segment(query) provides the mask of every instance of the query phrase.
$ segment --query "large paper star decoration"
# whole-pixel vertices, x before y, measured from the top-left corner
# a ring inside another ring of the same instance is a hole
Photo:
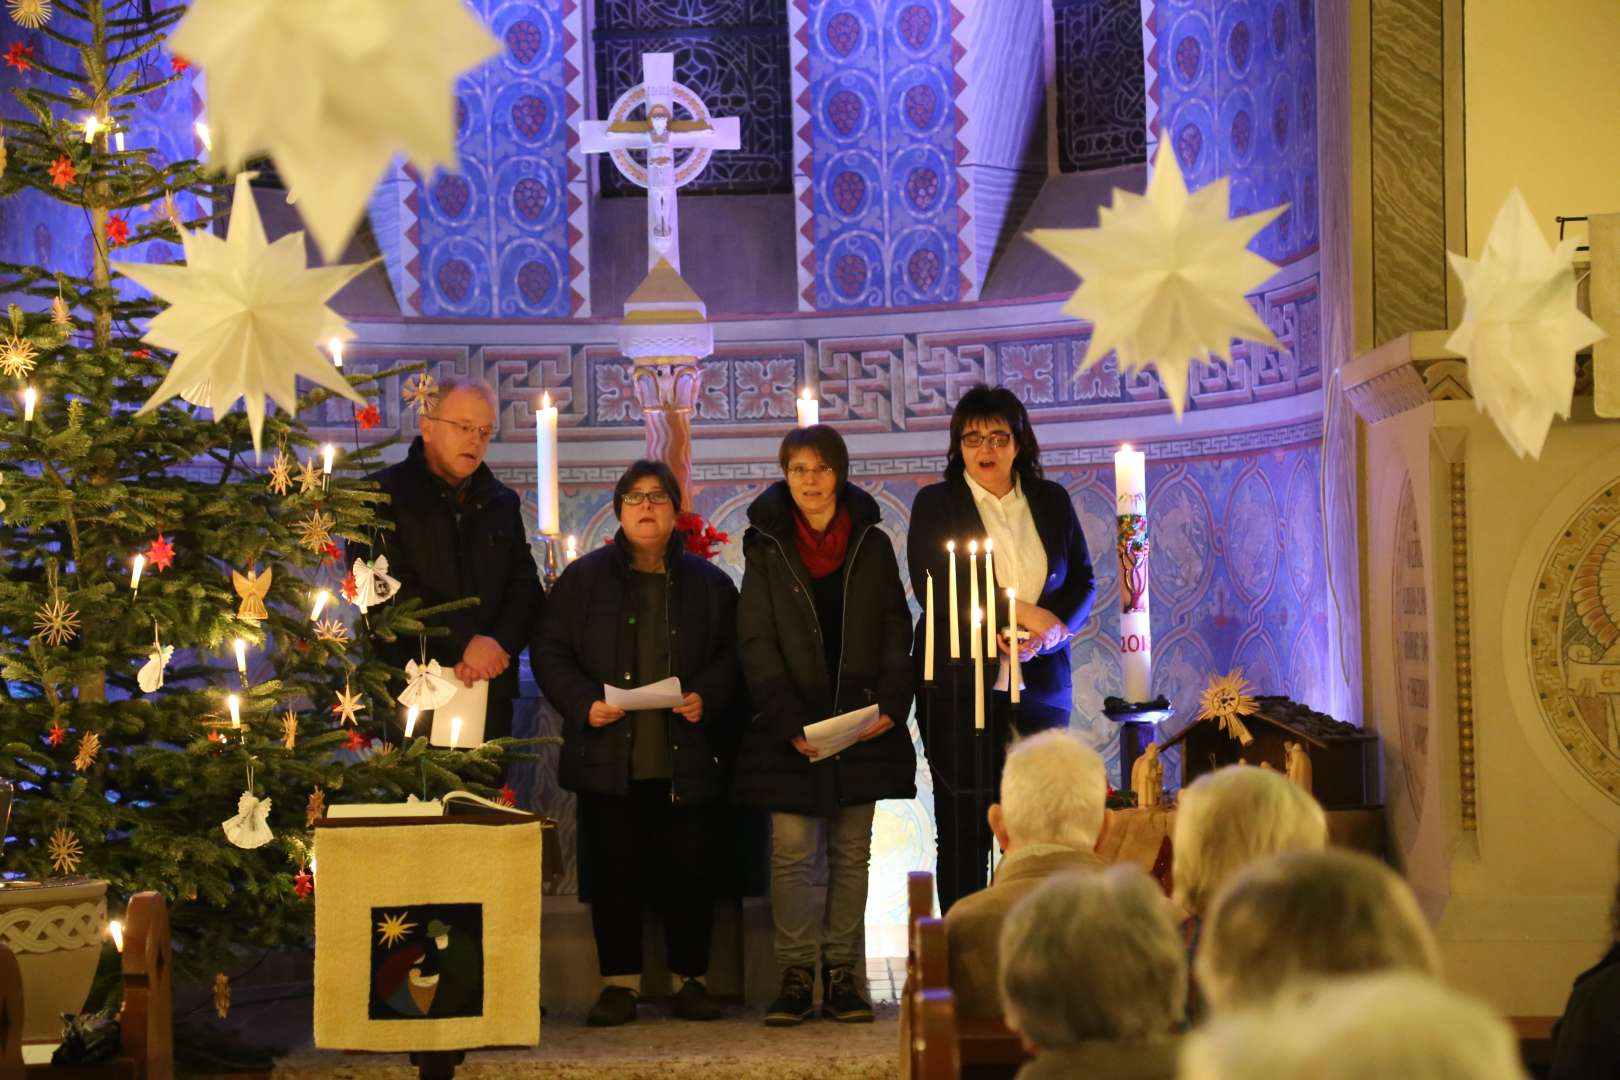
[[[174,556],[173,544],[161,533],[150,545],[146,553],[147,564],[157,571],[164,571],[171,567]]]
[[[1538,458],[1555,415],[1568,419],[1574,390],[1576,352],[1604,337],[1604,331],[1578,310],[1573,262],[1576,240],[1568,237],[1555,248],[1549,245],[1519,190],[1513,189],[1498,212],[1479,260],[1448,252],[1452,266],[1462,284],[1466,299],[1464,318],[1445,344],[1467,359],[1470,382],[1477,408],[1489,415],[1516,454]]]
[[[1287,209],[1283,206],[1235,218],[1229,216],[1229,181],[1225,177],[1189,194],[1170,138],[1161,140],[1151,180],[1144,196],[1115,189],[1113,206],[1100,209],[1098,226],[1084,229],[1034,229],[1029,237],[1080,276],[1082,282],[1062,311],[1093,324],[1093,333],[1079,371],[1093,367],[1113,350],[1122,371],[1129,372],[1153,364],[1178,418],[1186,407],[1189,361],[1228,357],[1233,337],[1282,347],[1245,297],[1272,277],[1278,267],[1247,248],[1254,236]]]
[[[266,152],[297,197],[298,208],[328,261],[338,257],[389,162],[401,152],[427,176],[439,165],[455,165],[454,85],[459,77],[498,52],[500,44],[460,0],[243,0],[196,0],[168,44],[202,69],[207,83],[215,158],[229,167]]]
[[[260,446],[267,396],[291,414],[297,410],[296,378],[300,376],[364,406],[365,402],[315,343],[352,337],[345,321],[327,306],[326,301],[370,264],[308,268],[301,233],[294,232],[268,244],[247,177],[238,173],[227,238],[222,239],[202,230],[180,234],[186,257],[185,266],[119,262],[117,269],[171,305],[151,320],[144,341],[177,354],[169,372],[139,412],[148,412],[181,393],[220,416],[243,398],[256,451]]]

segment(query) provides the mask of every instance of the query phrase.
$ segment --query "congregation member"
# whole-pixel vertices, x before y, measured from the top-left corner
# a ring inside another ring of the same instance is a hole
[[[404,460],[369,476],[390,499],[380,513],[384,527],[373,544],[350,543],[346,560],[387,558],[387,574],[400,581],[396,602],[419,600],[424,608],[474,598],[474,605],[425,617],[423,622],[446,633],[376,642],[378,656],[398,669],[413,661],[436,660],[465,687],[489,681],[483,737],[492,739],[511,735],[512,703],[517,695],[519,658],[541,613],[544,597],[524,525],[519,495],[496,478],[483,459],[496,428],[496,392],[485,382],[453,376],[442,381],[437,397],[421,414],[421,427]],[[396,698],[403,685],[391,688]]]
[[[738,757],[737,800],[771,813],[770,891],[781,991],[766,1013],[768,1026],[795,1026],[813,1015],[816,965],[820,962],[823,1015],[842,1022],[871,1022],[873,1010],[863,991],[864,925],[875,802],[915,795],[915,754],[906,723],[914,694],[910,658],[910,617],[892,543],[881,527],[881,509],[873,496],[848,481],[848,449],[833,427],[817,425],[791,431],[782,441],[778,458],[784,479],[769,486],[749,507],[738,623],[742,665],[755,713]],[[854,744],[828,757],[807,739],[805,729],[821,720],[874,705],[878,716]],[[824,910],[816,902],[818,856],[824,854],[827,878]]]
[[[1113,1080],[1171,1080],[1176,1074],[1180,1025],[1187,976],[1182,946],[1170,906],[1157,884],[1135,865],[1123,865],[1092,873],[1064,873],[1046,880],[1011,909],[1001,930],[999,979],[1007,1026],[1019,1032],[1035,1059],[1021,1067],[1016,1080],[1066,1080],[1077,1076]]]
[[[679,484],[667,464],[642,460],[631,465],[614,486],[614,507],[620,525],[612,543],[578,558],[557,579],[530,654],[539,687],[561,716],[560,785],[577,794],[582,896],[589,901],[603,990],[586,1018],[591,1026],[614,1026],[635,1020],[641,987],[644,912],[661,909],[669,969],[682,980],[672,1006],[676,1018],[715,1020],[721,1013],[705,986],[715,914],[717,868],[724,859],[725,814],[736,729],[733,710],[740,689],[736,647],[736,589],[723,571],[687,551],[673,525],[682,505]],[[676,676],[684,695],[674,708],[627,711],[606,702],[606,687],[638,687]]]
[[[1616,1030],[1615,1018],[1620,1015],[1620,886],[1617,887],[1610,913],[1611,945],[1597,965],[1577,977],[1562,1016],[1555,1028],[1550,1080],[1580,1080],[1591,1077],[1620,1077],[1620,1037]]]
[[[1398,1078],[1402,1080],[1524,1080],[1516,1038],[1508,1024],[1485,1003],[1410,971],[1356,976],[1321,985],[1306,997],[1280,1002],[1270,1009],[1241,1010],[1212,1020],[1189,1036],[1181,1061],[1180,1080],[1363,1080],[1367,1078]],[[1591,1080],[1611,1074],[1582,1073],[1583,1080]]]
[[[1225,767],[1200,777],[1180,792],[1172,836],[1174,897],[1184,916],[1182,927],[1190,975],[1187,1008],[1188,1022],[1197,1023],[1204,1011],[1196,963],[1205,916],[1221,887],[1247,865],[1276,853],[1294,850],[1321,850],[1327,843],[1326,815],[1313,797],[1280,773],[1243,764]]]
[[[919,723],[933,775],[938,843],[936,880],[942,912],[985,884],[990,835],[977,807],[971,671],[959,679],[954,697],[948,672],[951,619],[956,621],[962,659],[971,656],[967,543],[992,540],[997,596],[989,599],[999,628],[1007,623],[1006,587],[1016,588],[1015,622],[1028,636],[1020,635],[1022,702],[1016,709],[1009,702],[1006,639],[988,717],[990,762],[985,770],[990,791],[996,790],[1006,743],[1013,737],[1068,725],[1072,699],[1069,641],[1087,620],[1096,591],[1092,565],[1072,500],[1063,486],[1043,478],[1039,445],[1025,407],[1010,390],[980,384],[963,394],[952,415],[944,480],[921,489],[914,499],[907,551],[913,595],[922,600],[932,574],[935,612],[936,688],[919,698]],[[954,612],[948,601],[949,541],[955,544],[960,600]],[[915,632],[915,656],[922,663],[926,630],[919,619]]]
[[[1219,892],[1204,924],[1201,947],[1195,962],[1198,980],[1212,1014],[1263,1006],[1280,997],[1308,992],[1313,985],[1355,974],[1400,970],[1437,978],[1440,971],[1439,949],[1408,885],[1393,870],[1366,854],[1339,849],[1285,852],[1256,862],[1235,875]]]

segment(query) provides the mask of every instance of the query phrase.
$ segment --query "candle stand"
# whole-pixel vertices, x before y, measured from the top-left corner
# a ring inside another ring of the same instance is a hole
[[[544,587],[548,594],[552,589],[560,571],[558,553],[558,547],[561,542],[559,533],[541,533],[535,534],[534,541],[543,546],[541,574]]]
[[[1148,745],[1154,742],[1157,725],[1174,716],[1174,709],[1163,695],[1146,702],[1126,702],[1116,697],[1105,698],[1103,709],[1105,717],[1119,725],[1121,789],[1131,788],[1132,765]]]
[[[921,689],[926,702],[926,743],[935,783],[935,800],[971,798],[974,810],[971,836],[938,837],[942,861],[956,862],[957,852],[950,849],[967,842],[974,853],[989,849],[988,807],[999,798],[995,764],[995,719],[993,686],[997,665],[995,660],[978,661],[966,658],[937,660],[942,669],[934,680],[924,680]],[[975,729],[973,693],[975,662],[985,666],[985,727]],[[1010,718],[1014,727],[1022,705],[1012,704]],[[976,865],[976,873],[985,874],[986,865]]]

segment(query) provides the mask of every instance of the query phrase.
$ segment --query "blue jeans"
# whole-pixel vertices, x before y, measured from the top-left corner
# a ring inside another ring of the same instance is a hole
[[[832,819],[785,813],[772,813],[771,900],[776,931],[775,950],[779,965],[814,968],[819,954],[826,968],[846,966],[855,968],[859,979],[864,952],[864,924],[875,802],[843,807]],[[829,869],[825,911],[817,912],[813,896],[816,855],[824,845]]]

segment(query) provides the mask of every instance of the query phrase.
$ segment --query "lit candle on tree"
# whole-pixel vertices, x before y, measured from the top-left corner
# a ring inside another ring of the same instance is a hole
[[[237,694],[230,694],[227,699],[228,709],[231,720],[232,729],[238,729],[241,727],[240,714],[240,700]]]
[[[341,370],[344,364],[344,345],[342,339],[334,337],[329,340],[329,350],[334,367]]]
[[[1146,702],[1151,696],[1151,631],[1149,605],[1149,540],[1145,477],[1145,455],[1126,444],[1115,455],[1116,503],[1116,556],[1118,561],[1120,597],[1120,639],[1124,700],[1131,703]]]
[[[411,739],[419,714],[419,708],[415,705],[411,705],[408,709],[406,722],[404,729],[404,739]]]
[[[139,585],[146,560],[144,554],[136,554],[132,560],[132,566],[131,589],[138,592]]]
[[[233,640],[233,647],[238,671],[245,678],[247,669],[246,664],[246,643],[244,639],[238,637]]]
[[[22,397],[24,409],[24,422],[31,422],[34,418],[34,414],[37,401],[37,391],[33,386],[25,387]]]
[[[553,404],[548,392],[544,392],[536,415],[536,429],[538,528],[543,535],[554,536],[560,531],[558,464],[558,410]]]
[[[798,426],[802,428],[813,426],[819,423],[819,402],[812,394],[810,388],[805,387],[796,403]]]
[[[325,605],[329,599],[330,595],[327,590],[318,590],[315,596],[310,616],[311,621],[317,621]]]

